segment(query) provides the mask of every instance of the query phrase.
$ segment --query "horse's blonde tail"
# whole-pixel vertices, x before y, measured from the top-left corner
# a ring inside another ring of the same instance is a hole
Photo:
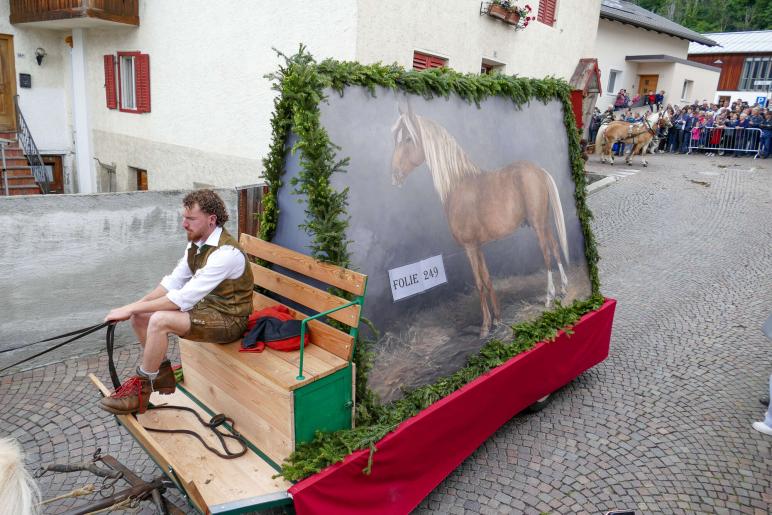
[[[569,254],[568,250],[566,230],[564,216],[557,186],[552,176],[543,168],[541,169],[548,179],[548,188],[550,203],[552,207],[553,215],[558,234],[561,249],[563,253],[567,266],[570,262]]]
[[[37,485],[24,467],[23,454],[19,444],[13,438],[1,438],[0,443],[0,512],[5,513],[23,515],[35,515],[39,513],[40,492]]]
[[[607,124],[604,124],[599,127],[598,133],[597,131],[595,142],[594,151],[601,155],[603,154],[603,148],[605,141],[605,132],[608,126]]]

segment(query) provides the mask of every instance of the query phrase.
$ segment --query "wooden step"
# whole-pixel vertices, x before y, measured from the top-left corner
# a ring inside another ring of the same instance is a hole
[[[8,176],[7,181],[9,186],[21,186],[38,187],[32,174],[26,174],[28,175],[12,176],[14,177]]]
[[[9,178],[30,175],[32,175],[32,171],[31,167],[28,166],[24,167],[19,167],[11,169],[6,169],[6,173]]]
[[[0,132],[0,138],[13,140],[17,140],[17,132],[13,131],[15,132]]]
[[[24,195],[40,195],[41,193],[40,189],[37,185],[33,186],[24,185],[22,186],[13,186],[9,185],[8,189],[9,196]],[[0,186],[0,195],[5,193],[4,186]]]

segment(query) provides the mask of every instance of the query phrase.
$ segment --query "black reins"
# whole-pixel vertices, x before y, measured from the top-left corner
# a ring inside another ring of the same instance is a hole
[[[143,426],[145,430],[162,433],[174,433],[185,434],[196,437],[205,448],[219,457],[225,459],[233,459],[243,456],[247,451],[246,439],[236,431],[233,419],[223,414],[214,415],[209,422],[204,421],[197,411],[185,406],[163,405],[155,406],[151,405],[149,409],[173,409],[186,411],[194,414],[202,426],[206,427],[212,431],[218,439],[225,453],[223,453],[208,445],[202,436],[194,431],[185,429],[157,429]],[[111,321],[91,326],[45,339],[0,350],[0,354],[42,343],[68,337],[72,337],[47,349],[0,369],[0,373],[50,352],[106,327],[106,348],[108,356],[108,367],[111,381],[116,390],[122,386],[114,364],[114,335],[117,322]],[[241,450],[233,453],[226,444],[225,438],[233,439],[241,445]],[[229,423],[232,434],[224,433],[218,430],[218,426]]]
[[[68,340],[61,342],[33,355],[0,369],[0,372],[7,370],[50,352],[101,329],[107,326],[108,351],[110,358],[111,372],[111,376],[113,383],[117,383],[116,388],[120,386],[120,382],[112,362],[112,339],[114,338],[115,322],[105,322],[99,324],[80,329],[27,344],[23,344],[7,348],[0,350],[0,354],[20,349],[41,343],[52,341],[71,336]]]

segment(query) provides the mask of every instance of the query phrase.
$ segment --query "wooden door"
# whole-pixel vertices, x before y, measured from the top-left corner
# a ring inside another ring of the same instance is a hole
[[[9,35],[0,34],[0,132],[10,132],[16,130],[16,120],[14,104],[14,97],[16,93],[15,64],[15,57],[13,45],[13,36]]]
[[[44,165],[52,172],[53,182],[49,185],[50,193],[56,193],[60,194],[64,192],[63,183],[62,155],[43,155],[42,158]]]
[[[147,171],[143,169],[136,169],[136,189],[139,191],[148,191],[148,184]]]
[[[658,75],[639,75],[639,82],[638,95],[647,95],[651,91],[657,92]]]

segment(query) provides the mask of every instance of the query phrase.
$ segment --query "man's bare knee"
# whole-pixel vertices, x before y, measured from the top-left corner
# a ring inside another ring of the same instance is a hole
[[[187,313],[182,313],[178,311],[159,311],[153,313],[150,317],[148,327],[148,331],[179,334],[181,332],[186,332],[187,330],[185,326],[190,324],[182,317],[188,317]]]
[[[152,313],[138,313],[132,315],[130,319],[131,325],[136,329],[140,328],[144,329],[147,328]]]

